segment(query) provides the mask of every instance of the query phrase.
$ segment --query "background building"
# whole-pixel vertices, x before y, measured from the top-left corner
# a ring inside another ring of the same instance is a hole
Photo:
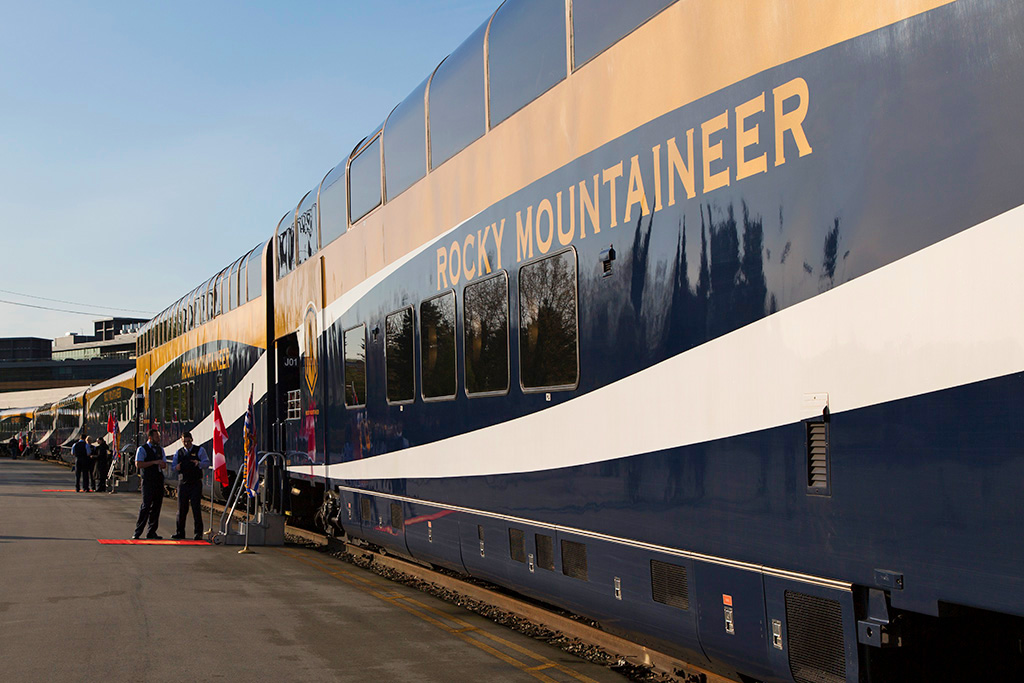
[[[116,317],[94,320],[94,335],[69,334],[54,340],[26,337],[0,339],[0,392],[11,392],[87,386],[108,379],[131,369],[135,364],[136,334],[146,319]]]

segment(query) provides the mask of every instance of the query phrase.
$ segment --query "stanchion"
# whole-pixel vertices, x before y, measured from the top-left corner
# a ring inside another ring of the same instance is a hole
[[[239,550],[237,554],[253,554],[256,552],[248,548],[249,534],[249,530],[252,523],[251,508],[251,497],[247,495],[247,515],[245,539],[245,544],[243,549]]]

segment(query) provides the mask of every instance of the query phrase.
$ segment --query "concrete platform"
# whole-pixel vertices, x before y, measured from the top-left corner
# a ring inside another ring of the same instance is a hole
[[[301,680],[380,681],[528,681],[623,682],[618,674],[501,627],[474,614],[315,551],[293,546],[256,549],[256,554],[240,556],[232,546],[101,545],[97,539],[128,538],[133,531],[140,498],[137,494],[43,493],[43,489],[73,489],[73,476],[68,470],[45,462],[0,459],[0,642],[5,680],[139,681],[224,680],[278,681]],[[165,500],[159,532],[167,539],[174,531],[174,500]]]

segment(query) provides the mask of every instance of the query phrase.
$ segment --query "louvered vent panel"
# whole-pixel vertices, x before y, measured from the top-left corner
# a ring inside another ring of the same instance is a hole
[[[787,590],[785,594],[790,669],[796,683],[846,683],[846,665],[842,623],[842,610],[839,602]]]
[[[807,426],[808,470],[807,486],[814,489],[826,490],[828,486],[828,425],[824,422],[809,422]]]
[[[685,610],[689,608],[687,572],[685,567],[655,560],[650,560],[652,595],[654,601]]]
[[[401,504],[397,503],[391,503],[390,510],[391,508],[391,525],[394,530],[399,530],[403,528],[404,522],[404,517]]]
[[[541,568],[547,570],[554,570],[554,561],[553,538],[547,535],[535,534],[535,540],[537,551],[537,565]]]
[[[509,533],[510,555],[512,560],[518,562],[525,563],[526,559],[524,532],[521,529],[509,528]]]
[[[478,525],[478,540],[483,542],[484,538],[484,529],[482,525]]]
[[[565,575],[586,581],[588,580],[587,565],[586,545],[581,543],[565,540],[561,540],[561,547],[562,570]]]

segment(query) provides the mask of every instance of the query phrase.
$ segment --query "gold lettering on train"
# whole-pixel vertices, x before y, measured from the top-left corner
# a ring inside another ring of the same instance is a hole
[[[782,166],[785,162],[784,147],[784,132],[789,131],[792,135],[797,145],[800,157],[813,153],[803,128],[803,122],[807,113],[809,102],[809,93],[808,86],[805,80],[801,78],[796,78],[778,87],[773,90],[775,128],[775,140],[776,152],[775,166]],[[791,112],[783,113],[783,103],[793,97],[799,98],[797,105]]]
[[[549,253],[556,240],[563,247],[636,219],[635,208],[644,216],[664,210],[664,190],[667,183],[667,207],[677,203],[677,187],[681,187],[687,201],[761,173],[785,164],[785,139],[791,136],[800,157],[813,153],[803,125],[809,109],[809,86],[803,78],[796,78],[771,90],[773,102],[769,108],[766,91],[699,124],[700,139],[695,146],[695,125],[650,147],[650,167],[645,165],[637,153],[568,185],[568,198],[563,187],[516,211],[516,263]],[[499,220],[436,249],[438,291],[491,273],[502,268],[503,237],[506,218]],[[769,166],[768,142],[762,140],[762,125],[774,133],[775,147],[774,164]],[[626,181],[624,204],[618,205],[620,179]],[[495,248],[493,260],[488,247],[493,243]],[[729,137],[730,124],[735,126],[733,137]],[[476,249],[475,267],[471,247]],[[701,158],[696,160],[695,149],[699,150]],[[627,177],[625,166],[627,158],[629,165]],[[727,150],[726,143],[736,144]]]
[[[710,143],[711,136],[720,131],[728,129],[728,111],[727,111],[701,124],[702,136],[703,182],[703,192],[706,194],[716,189],[730,185],[730,170],[727,164],[724,169],[714,173],[711,172],[711,164],[723,159],[723,140],[718,140],[715,144]]]
[[[765,112],[765,95],[763,91],[758,97],[736,107],[736,158],[737,164],[736,177],[737,181],[767,171],[767,152],[748,160],[746,156],[746,150],[755,145],[759,144],[759,124],[755,123],[752,128],[746,128],[746,121],[755,114]]]
[[[631,221],[632,211],[633,206],[639,204],[641,208],[642,215],[649,215],[650,211],[644,186],[642,174],[640,170],[639,155],[632,155],[630,162],[630,172],[629,185],[627,193],[626,206],[624,221],[627,223]]]
[[[190,379],[199,375],[220,370],[227,370],[230,366],[230,349],[224,348],[216,351],[210,352],[199,357],[182,361],[181,374],[181,379]]]

